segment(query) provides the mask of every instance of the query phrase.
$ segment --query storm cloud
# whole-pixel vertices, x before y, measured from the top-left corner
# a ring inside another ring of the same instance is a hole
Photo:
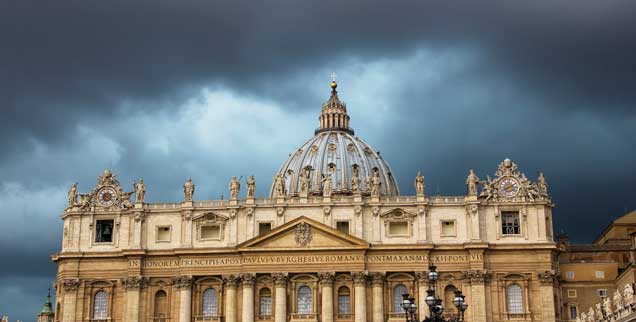
[[[60,248],[62,211],[68,186],[77,181],[82,192],[91,190],[103,168],[111,168],[127,188],[140,176],[147,184],[149,201],[179,201],[183,181],[189,176],[197,183],[197,199],[218,199],[225,193],[230,176],[256,175],[257,195],[264,196],[276,170],[292,151],[313,135],[321,103],[329,97],[329,73],[337,72],[340,98],[346,101],[355,133],[380,151],[393,169],[403,194],[413,194],[412,179],[418,170],[426,176],[428,194],[464,194],[467,171],[473,167],[479,176],[492,175],[501,159],[511,157],[532,180],[539,170],[545,172],[555,204],[555,224],[578,242],[589,242],[615,217],[636,207],[636,126],[636,3],[632,1],[445,1],[166,1],[60,1],[0,0],[0,208],[0,251],[5,262],[0,267],[0,314],[32,322],[55,275],[55,267],[48,257]]]

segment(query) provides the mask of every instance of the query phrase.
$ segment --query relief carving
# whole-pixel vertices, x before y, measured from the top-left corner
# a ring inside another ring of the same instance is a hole
[[[306,246],[311,242],[312,238],[312,233],[311,226],[306,223],[302,222],[296,226],[295,233],[295,240],[298,246]]]

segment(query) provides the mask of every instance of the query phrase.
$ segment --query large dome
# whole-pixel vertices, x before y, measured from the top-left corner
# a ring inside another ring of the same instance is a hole
[[[335,82],[333,82],[331,98],[323,105],[320,117],[320,127],[315,131],[315,135],[295,151],[283,164],[275,176],[270,192],[270,197],[276,197],[275,184],[277,178],[281,178],[284,186],[284,193],[288,196],[297,196],[302,194],[302,175],[307,173],[308,181],[307,195],[318,195],[322,194],[324,179],[331,175],[331,189],[334,194],[353,194],[352,181],[354,177],[359,178],[361,195],[368,195],[371,190],[372,177],[377,174],[381,180],[380,194],[384,196],[399,196],[398,186],[388,165],[378,152],[361,139],[355,136],[353,130],[348,126],[349,118],[346,112],[346,105],[338,99]]]

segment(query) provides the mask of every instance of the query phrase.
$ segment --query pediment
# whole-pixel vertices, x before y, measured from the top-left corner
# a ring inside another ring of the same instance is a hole
[[[395,208],[384,212],[380,214],[380,217],[383,218],[388,219],[386,218],[393,219],[400,219],[413,218],[417,216],[416,214],[405,210],[401,208]]]
[[[359,238],[347,234],[321,223],[303,216],[295,219],[285,224],[274,229],[265,235],[256,237],[246,241],[238,246],[239,250],[243,251],[256,250],[280,250],[333,249],[352,248],[357,249],[370,247],[367,242]]]

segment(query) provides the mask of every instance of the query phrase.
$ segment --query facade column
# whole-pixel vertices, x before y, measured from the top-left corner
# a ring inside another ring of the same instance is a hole
[[[137,210],[134,212],[133,219],[134,217],[133,225],[132,248],[135,249],[141,249],[142,247],[142,232],[143,224],[145,217],[145,213],[141,210]]]
[[[237,285],[239,280],[237,276],[231,275],[224,278],[226,294],[225,307],[225,322],[237,322],[236,315],[237,308],[236,307],[236,293]]]
[[[139,322],[139,311],[140,289],[141,288],[145,287],[146,280],[140,276],[132,276],[123,280],[124,287],[126,291],[126,311],[124,316],[126,321],[135,322]]]
[[[334,273],[319,273],[322,295],[321,318],[322,322],[334,322],[333,314],[334,315],[333,291]]]
[[[367,277],[366,272],[353,272],[352,275],[354,282],[354,322],[366,322],[366,281]]]
[[[192,304],[191,300],[192,296],[192,276],[180,276],[175,279],[175,285],[179,291],[180,296],[179,311],[179,322],[191,322],[191,310]]]
[[[421,320],[430,315],[430,311],[428,306],[425,300],[427,296],[428,284],[428,272],[424,271],[425,272],[419,271],[421,272],[415,272],[416,278],[417,291],[418,299],[418,319]]]
[[[554,286],[556,279],[556,275],[554,271],[546,271],[538,273],[538,277],[540,282],[540,293],[542,313],[542,321],[554,322],[556,318],[554,310],[555,305],[554,300]],[[526,286],[526,294],[530,294],[530,293]],[[528,303],[528,300],[525,301]]]
[[[385,278],[384,273],[372,273],[372,287],[373,303],[373,307],[372,322],[384,322],[384,305],[383,301],[384,295],[384,286]]]
[[[287,311],[286,304],[287,296],[286,292],[287,286],[287,273],[273,273],[272,276],[274,280],[275,288],[275,299],[274,322],[287,322]]]
[[[489,277],[490,276],[488,272],[484,270],[472,270],[468,272],[468,276],[470,280],[471,286],[471,303],[469,303],[469,309],[472,313],[471,322],[486,322],[487,318],[486,305],[486,298],[485,284]]]
[[[76,303],[77,299],[76,295],[80,285],[80,279],[67,279],[62,281],[64,293],[63,314],[62,322],[76,322]]]
[[[241,276],[242,284],[242,322],[254,322],[254,285],[255,279],[254,275],[250,274],[245,274]]]

